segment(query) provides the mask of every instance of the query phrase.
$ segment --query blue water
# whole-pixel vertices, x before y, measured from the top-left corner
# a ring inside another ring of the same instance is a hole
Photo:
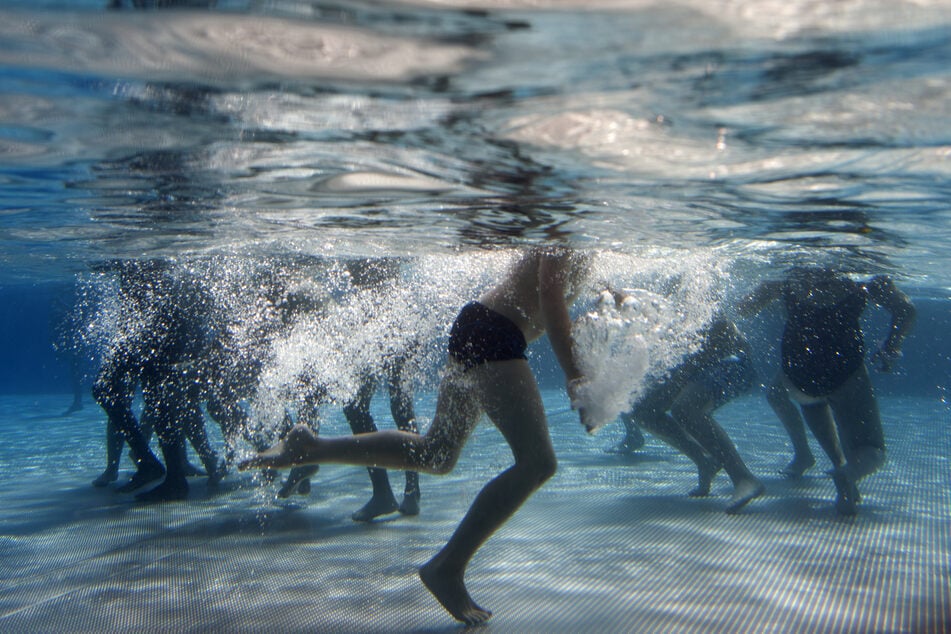
[[[587,438],[566,408],[559,372],[543,340],[532,350],[561,460],[560,473],[479,553],[470,573],[473,592],[496,612],[491,625],[500,631],[944,631],[951,627],[948,405],[951,382],[951,7],[941,0],[816,3],[807,0],[650,3],[603,0],[591,2],[218,2],[214,8],[113,10],[88,2],[0,2],[0,504],[0,626],[5,630],[427,630],[453,626],[415,579],[415,567],[441,545],[482,483],[507,464],[508,454],[494,429],[482,426],[451,476],[424,481],[423,516],[360,527],[348,519],[368,491],[362,469],[322,469],[311,497],[277,505],[271,491],[232,473],[218,496],[205,492],[199,478],[188,503],[142,508],[124,496],[88,486],[104,465],[103,416],[88,394],[100,357],[118,331],[108,266],[119,259],[165,258],[206,288],[236,321],[254,315],[254,272],[278,268],[300,281],[333,278],[333,263],[352,257],[400,255],[409,261],[398,300],[344,352],[337,339],[297,338],[274,359],[257,415],[270,421],[287,375],[312,365],[346,393],[353,350],[380,344],[391,330],[422,339],[416,407],[427,417],[448,324],[458,307],[499,274],[513,250],[555,240],[597,253],[600,280],[656,290],[672,278],[683,284],[657,316],[649,343],[655,373],[675,364],[699,324],[759,283],[795,264],[818,262],[839,267],[859,278],[887,272],[917,305],[919,317],[896,373],[873,375],[889,443],[889,463],[869,481],[860,514],[853,522],[836,518],[824,463],[797,485],[771,475],[789,459],[788,441],[758,392],[717,412],[751,469],[767,483],[767,496],[738,518],[724,516],[725,479],[710,500],[687,500],[691,464],[652,439],[644,453],[625,461],[602,450],[617,441],[617,425]],[[740,324],[750,337],[762,377],[775,372],[780,316],[770,312]],[[884,338],[888,314],[871,307],[863,323],[871,349]],[[53,350],[68,310],[83,310],[66,352]],[[84,409],[66,417],[75,361]],[[338,408],[327,407],[325,429],[345,434]]]

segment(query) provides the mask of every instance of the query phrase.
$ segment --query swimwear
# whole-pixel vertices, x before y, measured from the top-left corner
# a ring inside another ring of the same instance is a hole
[[[794,386],[807,395],[817,397],[830,395],[864,364],[864,341],[859,318],[867,305],[867,295],[863,287],[850,280],[846,280],[855,288],[844,300],[832,305],[815,304],[805,301],[801,301],[787,289],[784,295],[787,314],[787,321],[783,333],[781,350],[783,371]]]
[[[526,359],[527,342],[523,333],[510,319],[477,302],[471,302],[462,308],[452,327],[448,344],[448,351],[451,357],[467,370],[484,363],[517,359]]]
[[[709,388],[717,395],[714,401],[714,408],[719,407],[747,392],[753,387],[756,377],[756,372],[751,359],[743,352],[738,352],[721,359],[705,367],[696,374],[694,380]]]

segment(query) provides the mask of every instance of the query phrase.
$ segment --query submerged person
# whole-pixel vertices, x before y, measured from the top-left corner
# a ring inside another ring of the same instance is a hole
[[[380,382],[384,382],[389,398],[391,415],[399,430],[418,434],[412,394],[408,387],[404,371],[410,350],[400,350],[384,359],[379,371],[367,370],[362,372],[356,397],[344,406],[344,415],[354,434],[377,431],[370,409],[371,400]],[[411,470],[405,470],[404,494],[402,502],[397,504],[386,469],[371,466],[367,467],[372,487],[372,498],[352,515],[353,521],[368,521],[377,517],[397,511],[405,515],[418,515],[420,510],[420,494],[418,472]],[[360,259],[349,262],[347,266],[353,285],[374,294],[371,302],[374,306],[387,305],[392,302],[383,293],[400,274],[402,262],[396,258],[377,258],[373,259]],[[372,320],[372,315],[367,315],[367,320]]]
[[[142,501],[160,501],[184,499],[188,491],[187,476],[196,473],[187,462],[184,440],[189,439],[203,461],[212,486],[224,475],[224,467],[206,436],[203,414],[198,405],[198,381],[194,370],[204,350],[204,295],[194,280],[174,278],[168,262],[159,259],[120,264],[120,291],[125,319],[105,358],[93,390],[96,400],[107,413],[107,469],[93,484],[101,487],[115,479],[122,447],[116,429],[129,445],[131,454],[137,465],[137,472],[117,491],[132,492],[164,477],[160,485],[135,497]],[[143,398],[143,418],[148,417],[158,435],[165,463],[164,467],[149,447],[149,432],[139,425],[132,410],[136,387],[141,387]]]
[[[320,432],[321,420],[320,411],[322,406],[332,401],[324,384],[308,369],[297,376],[293,399],[295,405],[289,409],[285,407],[283,418],[276,429],[276,434],[271,434],[271,438],[282,438],[296,425],[292,410],[296,413],[296,423],[306,425],[316,434]],[[276,342],[294,331],[299,325],[299,319],[324,321],[327,317],[328,296],[314,296],[310,291],[292,290],[287,292],[277,307],[280,318],[280,329],[274,332]],[[287,498],[296,493],[300,495],[309,495],[311,491],[311,479],[319,470],[319,464],[311,464],[293,467],[277,492],[278,498]],[[262,472],[267,480],[276,472],[270,469],[266,469]],[[263,451],[267,447],[256,446],[257,451]]]
[[[412,350],[418,344],[410,338],[408,342],[397,336],[398,349],[385,350],[381,359],[375,359],[359,372],[356,395],[343,406],[343,413],[353,433],[358,434],[378,431],[371,412],[371,401],[381,383],[385,385],[389,397],[391,414],[398,429],[418,434],[412,395],[403,372]],[[361,258],[348,260],[345,265],[351,284],[357,292],[349,298],[353,306],[361,306],[360,323],[353,326],[372,331],[378,329],[386,310],[393,308],[395,299],[390,292],[401,273],[402,259],[388,258]],[[371,465],[367,469],[372,488],[371,499],[351,516],[354,521],[365,522],[397,511],[405,515],[419,515],[420,495],[418,472],[406,470],[403,500],[398,503],[392,489],[387,469]],[[310,489],[309,478],[317,472],[317,465],[295,466],[278,493],[278,497],[288,497],[295,491],[306,495]],[[307,401],[301,410],[302,418],[315,433],[319,432],[319,422],[314,415],[308,421],[306,414],[314,411],[327,399],[323,388],[317,385],[301,391]],[[372,355],[379,356],[374,345]]]
[[[565,377],[573,403],[583,381],[572,345],[568,305],[574,301],[587,270],[586,258],[570,250],[536,248],[519,257],[501,283],[461,310],[450,332],[448,365],[440,387],[433,422],[424,436],[393,429],[336,438],[317,437],[306,427],[296,426],[286,438],[270,450],[242,464],[242,468],[277,467],[310,463],[344,463],[441,474],[452,471],[465,443],[483,413],[498,427],[513,452],[515,464],[491,480],[480,492],[447,544],[419,570],[423,583],[452,616],[468,625],[486,621],[492,614],[475,603],[466,589],[464,578],[469,561],[482,544],[515,513],[528,497],[555,473],[557,463],[539,390],[526,356],[526,346],[546,332]]]
[[[257,451],[263,451],[273,442],[274,436],[267,435],[253,424],[245,404],[253,401],[261,377],[275,341],[292,328],[297,317],[304,313],[319,310],[319,304],[303,294],[287,289],[288,281],[277,266],[277,272],[256,273],[244,287],[251,290],[244,298],[247,303],[238,309],[220,311],[216,331],[202,364],[203,396],[208,414],[220,427],[225,444],[225,464],[230,466],[234,461],[241,439],[247,442]],[[267,482],[278,476],[276,472],[265,470],[262,475]],[[317,406],[304,402],[306,413],[315,412]],[[294,424],[284,422],[281,429],[286,433]],[[293,489],[300,490],[303,478],[294,482]],[[285,421],[291,421],[289,414],[285,414]]]
[[[105,471],[93,481],[94,486],[101,487],[117,479],[123,441],[129,445],[131,456],[136,466],[136,471],[125,484],[119,487],[118,492],[133,492],[164,477],[166,472],[165,468],[149,447],[149,438],[143,431],[133,411],[135,390],[140,377],[143,352],[148,347],[143,345],[148,332],[148,316],[149,262],[126,261],[118,264],[118,296],[123,319],[104,356],[92,388],[93,398],[107,415],[106,439],[107,463]]]
[[[411,392],[407,388],[402,375],[405,359],[395,359],[389,362],[379,375],[368,372],[363,374],[356,397],[344,407],[344,414],[353,432],[359,434],[378,431],[370,411],[370,403],[380,380],[385,381],[390,403],[391,415],[399,430],[409,433],[418,433]],[[368,471],[372,487],[372,498],[362,507],[352,514],[353,521],[368,521],[380,516],[398,511],[404,515],[417,516],[420,511],[420,494],[418,472],[406,469],[403,500],[397,504],[386,469],[369,465]]]
[[[752,389],[756,375],[749,353],[749,345],[745,337],[732,321],[717,316],[702,332],[700,349],[691,354],[662,380],[655,383],[627,414],[621,417],[626,427],[626,440],[632,437],[631,427],[639,425],[689,457],[697,466],[699,484],[689,495],[695,497],[708,496],[715,475],[722,469],[726,470],[735,488],[726,509],[729,514],[735,513],[766,490],[763,485],[749,470],[729,436],[712,415],[715,410]]]
[[[141,461],[136,456],[136,447],[143,446],[148,447],[148,441],[151,436],[151,428],[145,430],[136,419],[132,409],[136,386],[136,382],[131,373],[127,373],[118,363],[114,355],[108,355],[105,362],[97,375],[92,391],[94,399],[102,408],[107,415],[105,443],[106,449],[106,466],[103,472],[92,481],[93,486],[98,488],[105,487],[118,479],[123,446],[131,433],[130,452],[138,474]],[[164,469],[155,457],[157,465],[152,473],[147,472],[137,476],[119,488],[119,492],[130,492],[164,476]],[[145,466],[152,465],[147,455]],[[138,436],[142,437],[142,445],[139,445]]]
[[[782,300],[787,314],[781,344],[783,386],[799,405],[804,419],[833,465],[831,474],[837,491],[836,510],[843,515],[855,515],[860,498],[857,483],[884,465],[886,454],[885,439],[878,407],[865,361],[865,347],[860,318],[870,301],[887,309],[892,317],[888,336],[874,356],[883,371],[888,371],[901,354],[901,346],[915,320],[916,312],[909,298],[896,287],[889,276],[879,275],[866,282],[855,281],[843,274],[825,267],[801,267],[793,269],[785,280],[764,282],[737,305],[740,316],[753,316],[774,301]]]
[[[138,501],[157,502],[185,499],[189,493],[185,440],[190,441],[205,467],[209,484],[213,486],[225,475],[225,465],[209,442],[200,403],[202,396],[202,362],[211,339],[208,329],[210,298],[202,283],[190,273],[179,272],[176,276],[166,263],[162,263],[150,281],[152,328],[143,355],[141,377],[144,407],[150,412],[165,460],[166,474],[162,483],[153,489],[136,495]]]

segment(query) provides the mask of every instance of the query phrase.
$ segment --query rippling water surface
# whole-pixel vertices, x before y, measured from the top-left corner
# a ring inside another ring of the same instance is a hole
[[[102,259],[139,256],[425,254],[556,240],[611,250],[719,248],[725,257],[773,262],[843,256],[857,272],[889,270],[929,293],[946,295],[949,227],[951,4],[942,0],[907,2],[684,2],[221,2],[212,8],[105,10],[100,2],[7,2],[0,10],[0,250],[5,278],[46,279],[75,273]]]

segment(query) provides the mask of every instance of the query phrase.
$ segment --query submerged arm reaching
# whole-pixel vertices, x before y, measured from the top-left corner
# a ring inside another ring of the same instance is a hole
[[[890,371],[892,365],[901,355],[901,348],[904,340],[916,321],[916,309],[906,294],[899,290],[890,277],[882,275],[873,278],[865,286],[871,300],[887,309],[891,313],[892,317],[889,333],[880,350],[873,355],[873,360],[877,361],[881,370],[885,372]]]

